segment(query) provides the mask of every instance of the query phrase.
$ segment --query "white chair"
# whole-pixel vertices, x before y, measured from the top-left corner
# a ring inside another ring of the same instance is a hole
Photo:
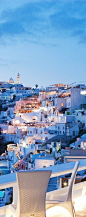
[[[46,192],[47,188],[51,173],[51,171],[34,171],[36,170],[32,171],[26,172],[28,171],[22,172],[18,172],[17,175],[18,193],[18,200],[17,205],[15,208],[13,205],[9,205],[7,208],[6,212],[6,216],[9,217],[13,216],[20,217],[44,217],[46,216],[45,212],[45,208]]]
[[[47,211],[49,209],[51,209],[51,207],[56,206],[60,206],[64,208],[69,212],[71,217],[75,217],[75,211],[72,200],[72,194],[73,186],[75,179],[78,167],[79,167],[79,162],[76,162],[74,169],[72,174],[71,179],[69,186],[68,192],[65,200],[65,197],[61,196],[61,197],[57,195],[58,199],[59,200],[52,200],[46,201],[46,207]]]

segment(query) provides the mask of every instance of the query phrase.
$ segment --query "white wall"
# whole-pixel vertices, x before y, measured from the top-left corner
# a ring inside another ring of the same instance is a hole
[[[78,122],[78,120],[81,121],[83,124],[84,122],[86,127],[86,115],[79,115],[75,117]]]
[[[76,108],[81,108],[81,104],[86,104],[86,97],[85,96],[80,94],[81,90],[81,88],[71,88],[71,110],[78,109]]]
[[[57,106],[58,111],[59,110],[63,108],[64,107],[66,107],[66,100],[63,98],[55,98],[54,101],[54,106]],[[63,106],[61,106],[61,103],[63,103]]]
[[[31,145],[28,145],[28,147],[23,147],[21,144],[20,149],[22,153],[23,156],[24,154],[24,156],[28,154],[29,152],[33,152],[35,150],[31,148]]]
[[[71,97],[67,97],[66,100],[66,108],[70,108],[71,106]]]
[[[17,127],[9,125],[8,128],[8,133],[12,134],[17,133]]]
[[[29,127],[28,125],[27,130],[27,136],[34,136],[34,135],[36,132],[36,128],[34,127]]]
[[[40,121],[40,112],[38,111],[39,112],[26,113],[25,114],[21,113],[20,114],[22,119],[23,119],[27,122],[33,122],[33,118],[34,116],[37,117],[37,121]]]
[[[57,134],[62,135],[65,133],[65,123],[62,124],[58,123],[57,122],[56,127]]]
[[[44,158],[46,159],[35,159],[35,169],[46,167],[48,167],[52,165],[53,167],[54,163],[54,159],[48,159]]]

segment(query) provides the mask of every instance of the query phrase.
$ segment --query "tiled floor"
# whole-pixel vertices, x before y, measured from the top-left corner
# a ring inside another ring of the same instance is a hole
[[[83,212],[76,213],[76,217],[86,217],[86,212],[83,211]],[[64,214],[59,214],[57,215],[56,213],[56,216],[54,215],[51,217],[68,217],[66,215],[64,216]],[[6,215],[1,215],[3,216],[0,216],[1,217],[6,217]]]
[[[68,210],[65,210],[61,207],[55,207],[55,206],[51,208],[46,211],[46,217],[69,217],[70,216],[68,212],[66,211]],[[81,203],[77,203],[76,206],[76,211],[75,209],[76,217],[86,217],[86,200],[83,202],[85,202],[82,207],[82,201]]]
[[[77,212],[76,214],[76,217],[86,217],[86,211],[84,212],[85,211],[81,212]]]

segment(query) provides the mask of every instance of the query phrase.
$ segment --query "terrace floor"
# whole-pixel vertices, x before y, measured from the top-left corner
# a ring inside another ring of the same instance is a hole
[[[76,216],[77,217],[86,217],[86,195],[82,196],[84,197],[79,197],[74,200],[74,205]],[[70,217],[70,214],[67,212],[69,211],[67,211],[63,208],[59,206],[54,206],[52,207],[46,211],[46,217]]]

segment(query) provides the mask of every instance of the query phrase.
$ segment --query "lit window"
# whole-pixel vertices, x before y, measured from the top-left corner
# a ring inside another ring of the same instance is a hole
[[[62,108],[63,107],[63,103],[61,103]]]

